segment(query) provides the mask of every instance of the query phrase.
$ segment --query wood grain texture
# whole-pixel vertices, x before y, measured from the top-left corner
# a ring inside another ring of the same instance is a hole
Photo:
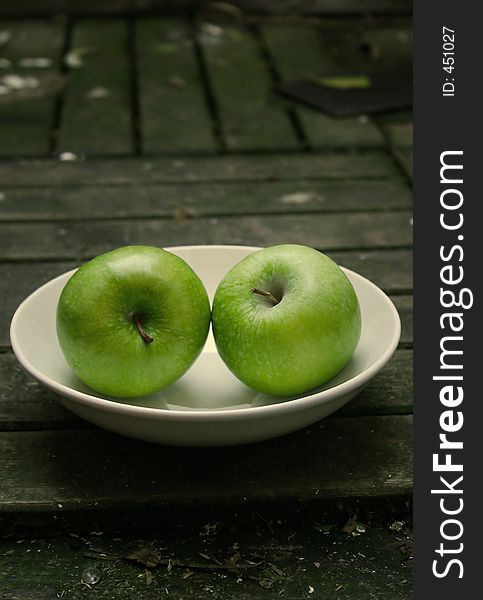
[[[397,351],[384,368],[363,390],[363,391],[338,412],[334,416],[365,416],[370,415],[409,414],[413,413],[413,391],[412,378],[413,354],[411,350],[402,349]]]
[[[268,64],[263,60],[257,41],[249,30],[239,27],[219,27],[213,35],[204,23],[197,37],[205,60],[210,82],[213,88],[221,123],[221,130],[226,147],[230,150],[244,151],[253,150],[297,149],[301,146],[284,104],[271,92],[272,82]]]
[[[11,318],[20,302],[41,285],[53,278],[79,265],[81,261],[72,261],[46,262],[37,261],[25,263],[0,263],[0,295],[3,305],[3,310],[0,319],[0,347],[5,347],[9,345],[9,327]],[[412,286],[412,254],[410,250],[379,250],[367,252],[352,251],[336,252],[330,253],[330,256],[343,266],[350,268],[369,278],[389,293],[398,293],[410,291]],[[400,313],[403,323],[402,341],[408,344],[412,342],[412,302],[410,296],[392,296]]]
[[[346,497],[375,497],[411,494],[412,452],[411,416],[384,416],[376,417],[327,419],[305,430],[272,441],[222,450],[173,448],[139,442],[94,429],[59,431],[0,433],[0,450],[2,457],[0,465],[0,512],[5,520],[10,513],[20,511],[44,511],[44,515],[77,509],[110,508],[114,509],[134,507],[139,511],[149,507],[175,504],[179,507],[206,504],[212,502],[238,504],[255,500],[261,502],[282,499],[287,502]]]
[[[208,216],[251,215],[351,211],[391,210],[408,209],[412,203],[410,189],[399,180],[377,181],[352,180],[354,181],[304,181],[282,182],[239,182],[187,185],[181,184],[138,186],[115,186],[99,188],[95,185],[80,187],[20,188],[5,190],[1,204],[0,221],[111,219],[123,219],[157,217],[187,218]]]
[[[32,88],[32,93],[44,89],[45,97],[40,96],[29,99],[6,101],[13,93],[1,96],[4,102],[0,104],[0,129],[1,133],[0,156],[47,156],[50,152],[56,100],[56,93],[49,91],[48,76],[55,77],[58,73],[64,39],[64,28],[62,22],[46,20],[3,21],[0,26],[1,30],[10,33],[11,37],[7,44],[0,51],[1,57],[12,62],[9,69],[0,69],[0,83],[4,76],[28,77],[37,82],[38,88]],[[51,62],[49,67],[43,69],[22,66],[22,59],[43,58]]]
[[[326,45],[334,62],[341,71],[348,73],[360,73],[370,75],[382,72],[392,71],[409,77],[412,69],[412,30],[408,27],[381,27],[374,23],[360,22],[356,24],[352,24],[351,28],[345,31],[340,29],[325,30],[324,37]]]
[[[399,148],[412,148],[413,144],[413,126],[412,122],[406,122],[404,123],[392,123],[384,124],[383,127],[386,133],[390,145]]]
[[[13,354],[7,352],[0,355],[0,431],[45,430],[91,427],[92,426],[63,408],[58,397],[52,392],[40,385],[22,369]],[[403,349],[397,351],[387,366],[367,386],[362,392],[335,416],[412,414],[412,351]]]
[[[337,66],[332,58],[330,50],[324,42],[324,34],[320,29],[301,25],[295,26],[266,25],[259,27],[282,81],[287,81],[322,75],[332,75],[338,71]],[[302,125],[306,137],[311,147],[318,148],[382,147],[384,143],[381,133],[373,121],[365,116],[346,118],[334,118],[312,109],[294,103],[294,109]]]
[[[400,347],[412,347],[413,341],[413,300],[412,296],[406,295],[394,296],[391,298],[401,318],[401,328]]]
[[[105,20],[87,19],[78,21],[74,28],[72,43],[69,51],[81,53],[82,67],[70,70],[66,89],[57,147],[58,152],[71,152],[75,154],[87,156],[106,155],[124,155],[133,153],[133,145],[131,121],[131,71],[128,53],[129,45],[127,21],[121,19]]]
[[[0,431],[13,431],[47,429],[67,429],[86,426],[85,422],[75,416],[62,407],[58,398],[49,390],[38,383],[23,370],[13,354],[4,352],[0,357]]]
[[[7,187],[49,187],[57,185],[119,185],[140,184],[232,181],[321,180],[348,179],[393,179],[400,176],[391,156],[385,152],[373,151],[353,154],[272,154],[252,156],[197,157],[167,158],[94,160],[81,162],[67,162],[34,160],[17,162],[14,170],[10,164],[0,163],[0,185],[3,189]]]
[[[342,251],[328,252],[329,256],[342,266],[349,268],[363,275],[384,289],[387,293],[403,294],[407,294],[411,293],[413,285],[412,280],[412,264],[413,256],[412,251],[408,249],[394,250],[382,250],[360,251]]]
[[[213,151],[217,149],[198,64],[190,28],[186,20],[163,18],[137,19],[135,27],[137,65],[140,97],[142,150],[146,153],[189,151]]]
[[[39,5],[38,0],[17,0],[16,4],[6,3],[0,4],[0,14],[56,14],[62,11],[77,14],[105,14],[110,15],[132,11],[136,13],[143,12],[164,11],[176,14],[196,13],[204,3],[200,0],[61,0],[44,0]],[[369,14],[396,14],[409,15],[411,12],[412,0],[281,0],[232,0],[232,4],[239,6],[242,10],[249,14],[272,15],[316,15],[361,14],[365,16]]]
[[[376,248],[410,246],[412,242],[412,226],[410,222],[410,213],[404,211],[385,213],[336,213],[305,215],[283,215],[260,217],[240,217],[234,220],[228,217],[207,219],[167,220],[106,221],[78,222],[64,221],[56,223],[4,223],[0,225],[0,259],[20,260],[25,259],[68,259],[81,260],[124,245],[156,245],[167,246],[201,244],[234,244],[263,246],[287,243],[299,243],[323,250]]]

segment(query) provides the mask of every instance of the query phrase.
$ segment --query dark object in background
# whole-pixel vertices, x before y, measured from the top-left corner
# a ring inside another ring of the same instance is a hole
[[[377,113],[410,108],[412,104],[412,73],[379,73],[369,76],[364,75],[350,76],[343,75],[330,77],[322,76],[291,81],[279,84],[275,87],[275,91],[284,96],[333,116],[350,116]]]

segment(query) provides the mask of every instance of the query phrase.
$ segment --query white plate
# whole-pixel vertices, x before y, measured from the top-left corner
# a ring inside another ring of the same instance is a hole
[[[211,331],[204,349],[198,360],[178,382],[156,394],[133,400],[118,400],[96,394],[81,383],[70,369],[59,346],[56,333],[56,308],[61,291],[74,271],[64,273],[36,290],[18,308],[12,320],[10,333],[13,350],[23,367],[35,378],[58,394],[63,405],[79,416],[99,426],[124,435],[152,442],[186,446],[220,446],[255,442],[288,433],[316,422],[342,407],[385,365],[397,347],[400,335],[400,320],[394,305],[378,287],[360,275],[344,268],[356,291],[362,310],[362,332],[360,341],[350,362],[340,373],[323,387],[303,396],[286,400],[261,394],[245,386],[234,377],[218,356]],[[216,287],[228,270],[243,258],[260,248],[241,246],[187,246],[167,249],[184,259],[202,279],[212,300]]]

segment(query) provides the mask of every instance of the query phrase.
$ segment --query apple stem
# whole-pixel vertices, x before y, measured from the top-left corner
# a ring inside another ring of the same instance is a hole
[[[138,316],[137,315],[133,315],[133,320],[138,330],[140,335],[144,341],[145,342],[149,344],[153,342],[154,338],[147,333],[142,324]]]
[[[267,298],[268,299],[275,305],[279,304],[279,300],[269,292],[267,291],[261,290],[257,288],[253,288],[252,287],[251,292],[262,296]]]

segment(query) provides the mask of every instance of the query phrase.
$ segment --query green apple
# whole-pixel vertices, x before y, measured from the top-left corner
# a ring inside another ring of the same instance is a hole
[[[69,279],[60,296],[57,311],[57,334],[61,348],[68,362],[81,381],[99,393],[116,397],[134,397],[150,394],[174,382],[190,367],[201,351],[206,339],[210,323],[210,308],[207,293],[200,279],[182,259],[160,248],[141,246],[126,246],[101,255],[85,264]]]
[[[212,313],[213,331],[219,354],[231,371],[245,384],[261,392],[278,396],[289,396],[303,393],[322,385],[343,368],[350,359],[359,340],[361,329],[361,317],[359,303],[352,284],[335,262],[314,249],[299,245],[288,244],[265,248],[248,256],[231,269],[218,286],[215,294]]]

